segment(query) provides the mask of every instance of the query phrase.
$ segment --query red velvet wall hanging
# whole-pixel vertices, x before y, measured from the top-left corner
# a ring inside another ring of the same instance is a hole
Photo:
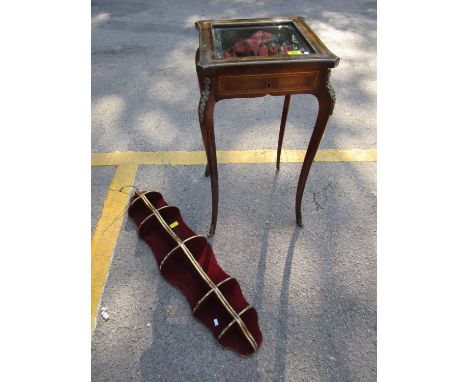
[[[235,350],[245,357],[251,354],[262,344],[262,334],[259,327],[257,311],[249,305],[243,295],[237,280],[229,276],[218,264],[212,249],[205,236],[197,235],[185,224],[177,207],[168,205],[159,192],[151,191],[142,192],[138,191],[131,197],[128,213],[138,228],[139,236],[150,246],[155,257],[161,273],[168,282],[179,289],[186,297],[191,307],[193,315],[211,330],[220,345]]]

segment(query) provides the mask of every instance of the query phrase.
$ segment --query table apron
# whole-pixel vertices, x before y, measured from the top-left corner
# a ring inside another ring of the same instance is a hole
[[[252,97],[263,96],[268,94],[273,95],[288,94],[313,93],[317,85],[319,75],[319,71],[314,71],[302,73],[298,72],[290,73],[261,74],[231,75],[219,75],[217,83],[217,98],[246,97]]]

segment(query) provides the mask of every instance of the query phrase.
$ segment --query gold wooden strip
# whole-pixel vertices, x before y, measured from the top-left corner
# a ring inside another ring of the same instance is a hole
[[[218,340],[223,336],[234,323],[236,323],[236,320],[234,319],[228,324],[218,336]],[[237,314],[240,316],[244,313],[251,308],[253,308],[249,305],[240,312]]]
[[[167,205],[165,206],[164,206],[158,209],[158,211],[162,211],[160,210],[170,207],[176,207],[172,205]]]
[[[245,324],[232,307],[221,292],[205,272],[201,266],[194,257],[188,248],[183,242],[172,230],[149,200],[137,190],[136,192],[141,196],[144,202],[155,214],[160,223],[169,235],[179,244],[187,258],[201,277],[215,293],[219,300],[230,314],[237,322],[241,330],[255,351],[258,347],[257,343]]]
[[[139,196],[136,198],[130,203],[129,208],[137,201],[141,199],[141,196]],[[145,191],[147,192],[142,192],[143,195],[145,195],[153,192],[156,193],[155,191]]]
[[[137,229],[138,231],[139,232],[144,223],[148,220],[153,216],[154,216],[154,213],[151,213],[151,214],[144,218],[142,222],[140,224]],[[168,206],[164,206],[158,209],[158,211],[159,211],[168,207],[173,207],[175,206],[166,205]]]
[[[198,301],[193,309],[192,313],[196,313],[195,312],[206,298],[215,290],[211,289]],[[227,278],[216,285],[218,288],[226,282],[232,279],[232,277],[229,277]]]
[[[181,247],[181,244],[179,244],[174,248],[165,256],[160,265],[160,272],[162,269],[162,267],[164,263],[171,254],[176,250]],[[186,239],[182,242],[181,243],[183,244],[192,239],[198,237],[205,237],[202,235],[197,235],[190,237]],[[151,215],[155,216],[154,214]]]

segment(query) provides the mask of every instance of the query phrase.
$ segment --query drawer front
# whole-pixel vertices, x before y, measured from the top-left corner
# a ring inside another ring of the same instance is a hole
[[[308,92],[315,88],[318,72],[308,72],[304,73],[261,75],[252,75],[222,76],[219,77],[219,95],[224,96],[267,94],[279,94],[285,92]]]

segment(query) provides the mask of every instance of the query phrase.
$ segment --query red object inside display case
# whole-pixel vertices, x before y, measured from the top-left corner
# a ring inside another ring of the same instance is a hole
[[[305,42],[303,38],[294,26],[290,22],[276,25],[250,26],[244,26],[222,25],[213,26],[213,37],[216,58],[244,57],[263,56],[307,55],[313,53],[313,49]]]

